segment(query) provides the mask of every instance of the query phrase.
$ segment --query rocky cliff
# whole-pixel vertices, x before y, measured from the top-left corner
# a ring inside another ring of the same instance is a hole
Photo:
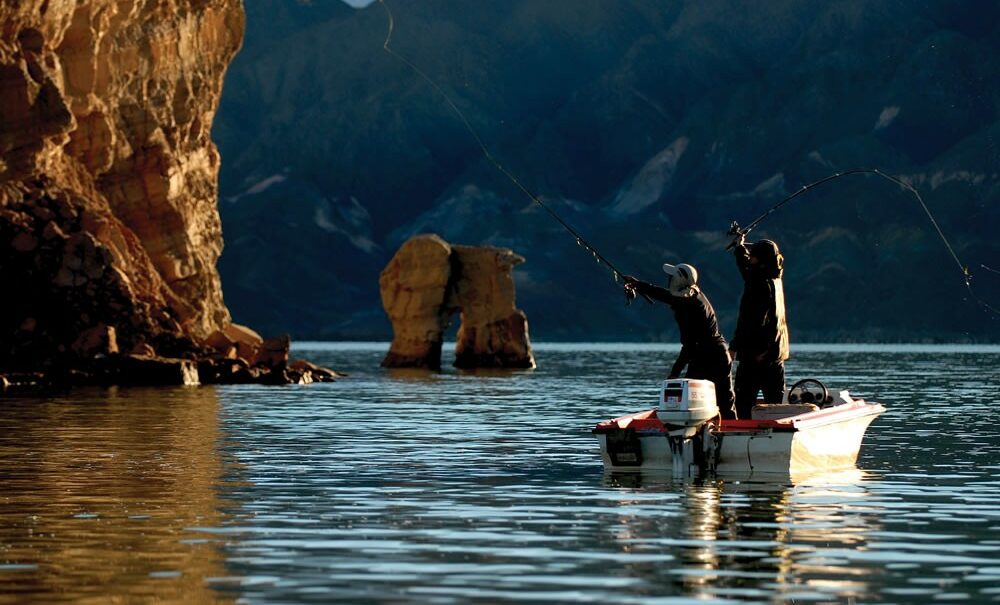
[[[0,306],[0,369],[32,370],[71,365],[94,354],[197,356],[206,338],[230,326],[216,265],[223,246],[216,191],[220,157],[210,135],[227,67],[240,46],[245,25],[241,0],[90,0],[79,2],[24,1],[0,6],[0,268],[4,292]]]

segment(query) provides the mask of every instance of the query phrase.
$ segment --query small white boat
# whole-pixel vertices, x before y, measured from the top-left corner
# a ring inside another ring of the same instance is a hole
[[[800,381],[787,390],[782,404],[759,404],[753,408],[752,420],[722,420],[719,416],[713,383],[701,380],[678,379],[664,381],[658,408],[620,417],[599,423],[593,430],[599,441],[606,470],[621,471],[663,469],[672,471],[676,477],[707,472],[726,475],[771,475],[785,477],[850,468],[855,465],[864,435],[870,423],[885,410],[883,405],[854,398],[845,390],[832,397],[825,386],[815,378]]]

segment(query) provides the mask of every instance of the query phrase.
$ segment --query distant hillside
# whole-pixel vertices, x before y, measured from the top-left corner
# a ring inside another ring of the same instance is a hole
[[[715,0],[570,0],[483,2],[387,0],[395,16],[394,49],[420,66],[448,92],[495,156],[624,271],[660,281],[662,261],[695,263],[727,333],[731,332],[742,283],[725,248],[729,220],[747,221],[808,182],[851,167],[878,167],[916,184],[959,256],[972,267],[978,294],[1000,307],[1000,275],[979,267],[1000,268],[1000,119],[1000,3],[872,0],[738,3]],[[432,230],[452,242],[509,246],[528,259],[517,271],[519,305],[527,312],[535,339],[677,339],[669,314],[640,302],[627,309],[619,288],[566,233],[490,165],[460,121],[433,88],[382,50],[388,20],[381,4],[356,11],[337,0],[247,2],[246,44],[229,70],[214,134],[222,154],[221,208],[226,246],[220,264],[226,301],[236,321],[301,338],[385,338],[390,334],[378,298],[378,273],[407,236]],[[815,189],[771,216],[752,237],[772,237],[785,251],[788,311],[794,340],[1000,340],[1000,320],[968,301],[959,271],[919,204],[908,194],[878,177],[851,176]]]

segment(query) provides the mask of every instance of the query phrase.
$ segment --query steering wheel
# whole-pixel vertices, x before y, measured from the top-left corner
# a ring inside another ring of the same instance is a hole
[[[805,378],[793,384],[788,393],[788,399],[789,403],[814,403],[818,405],[825,405],[829,396],[827,387],[819,380],[812,378]],[[809,386],[815,386],[822,390],[822,396],[818,401],[814,399],[813,392],[805,388]]]

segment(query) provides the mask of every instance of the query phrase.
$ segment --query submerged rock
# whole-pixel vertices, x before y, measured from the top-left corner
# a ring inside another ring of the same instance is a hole
[[[526,315],[516,308],[512,269],[525,260],[508,249],[485,246],[452,246],[435,234],[415,236],[405,242],[380,275],[380,287],[383,305],[393,325],[394,335],[390,350],[382,362],[383,367],[408,367],[440,369],[443,335],[455,312],[460,313],[461,323],[457,337],[455,366],[461,368],[534,368],[535,364],[529,340]]]

